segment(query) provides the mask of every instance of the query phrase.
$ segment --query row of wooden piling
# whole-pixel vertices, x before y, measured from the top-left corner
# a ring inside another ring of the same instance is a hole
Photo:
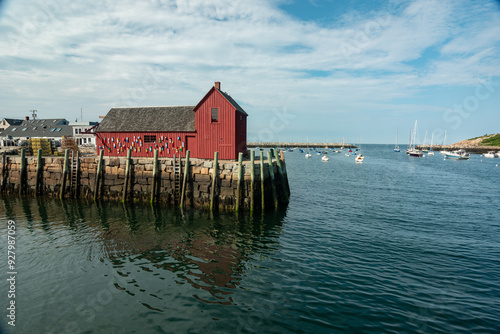
[[[283,152],[272,149],[267,151],[268,171],[269,175],[265,175],[263,151],[260,151],[260,187],[261,199],[260,208],[264,211],[268,202],[265,197],[265,179],[270,178],[273,209],[277,209],[280,203],[288,203],[290,194],[285,161]],[[238,169],[236,191],[236,201],[234,209],[238,213],[242,208],[244,174],[243,176],[243,154],[241,152],[238,158]],[[210,197],[210,212],[215,211],[216,204],[218,177],[218,152],[214,152]],[[257,185],[255,179],[255,151],[250,150],[250,213],[256,209],[255,197]],[[190,151],[186,150],[185,164],[179,201],[181,210],[185,208],[187,187],[190,164]],[[94,185],[93,197],[94,201],[98,201],[103,180],[103,151],[101,151],[99,157]],[[158,200],[158,150],[154,150],[153,163],[153,178],[150,203],[154,205]],[[65,149],[63,172],[59,194],[59,198],[64,199],[67,192],[67,180],[69,176],[69,149]],[[122,194],[122,202],[126,202],[131,184],[131,149],[127,153],[125,175],[125,181]],[[21,196],[26,193],[27,168],[25,152],[22,148],[19,184],[19,192]],[[42,191],[43,169],[42,150],[38,149],[38,155],[35,190],[35,195],[40,195]],[[7,180],[7,161],[5,151],[2,156],[2,179],[1,190],[4,191]],[[280,193],[283,197],[278,200],[277,182],[282,188]],[[276,161],[277,175],[275,176],[272,160],[274,156]],[[281,178],[278,183],[276,177]]]

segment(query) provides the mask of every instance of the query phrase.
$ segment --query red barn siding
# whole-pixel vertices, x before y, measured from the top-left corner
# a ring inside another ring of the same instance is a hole
[[[186,137],[195,135],[194,133],[178,132],[100,132],[97,138],[97,152],[99,155],[102,148],[105,156],[122,156],[126,157],[128,148],[132,148],[132,156],[139,157],[154,157],[154,149],[159,149],[158,157],[173,157],[174,154],[184,157],[186,150],[190,149],[187,142]],[[156,136],[156,142],[145,143],[145,136],[152,136]]]
[[[97,154],[103,149],[106,156],[126,156],[128,148],[132,148],[132,156],[139,157],[154,157],[154,149],[159,149],[159,157],[171,157],[175,154],[185,157],[185,151],[190,150],[190,156],[194,158],[210,159],[214,158],[214,152],[219,151],[219,159],[228,160],[237,160],[239,152],[246,152],[247,128],[247,114],[237,111],[234,105],[229,102],[219,90],[213,87],[198,104],[195,110],[195,123],[196,131],[192,132],[97,132]],[[218,122],[211,122],[211,108],[218,108]],[[152,143],[145,143],[144,137],[152,135],[156,136],[156,141]]]
[[[217,90],[213,90],[205,99],[196,111],[195,121],[198,137],[198,158],[212,159],[215,151],[219,151],[219,159],[237,159],[236,146],[236,130],[235,125],[237,113],[235,109]],[[218,108],[219,122],[211,122],[211,108]]]
[[[240,152],[245,153],[247,149],[246,147],[247,137],[247,115],[244,114],[240,112],[236,112],[235,123],[236,136],[235,140],[234,153],[236,157],[237,157]]]

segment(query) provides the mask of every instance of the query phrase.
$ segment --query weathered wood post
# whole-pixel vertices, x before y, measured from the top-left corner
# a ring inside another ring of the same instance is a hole
[[[281,163],[281,160],[277,151],[275,151],[275,157],[277,165],[279,175],[280,175],[282,190],[284,198],[284,202],[287,203],[288,203],[289,199],[288,198],[288,193],[286,187],[283,171]]]
[[[102,174],[102,170],[103,156],[104,150],[100,150],[99,160],[98,163],[96,175],[94,190],[94,201],[97,201],[100,187],[99,188],[101,175]]]
[[[190,150],[188,150],[186,151],[185,162],[185,168],[183,177],[183,181],[181,190],[180,209],[182,210],[184,207],[184,199],[186,190],[188,173],[189,173],[189,169],[190,159],[189,161],[190,155]]]
[[[267,157],[269,168],[270,179],[272,190],[273,200],[275,209],[279,208],[278,207],[278,204],[276,187],[274,173],[274,167],[272,161],[272,152],[270,151],[267,152]]]
[[[213,170],[212,181],[212,185],[210,199],[210,212],[213,213],[214,211],[214,201],[216,194],[216,190],[218,174],[218,152],[217,150],[214,154]]]
[[[43,179],[43,168],[42,153],[42,149],[38,149],[37,156],[37,166],[36,179],[35,192],[35,196],[39,194],[41,194],[41,183]]]
[[[152,187],[151,201],[151,205],[154,205],[156,194],[157,189],[156,187],[158,164],[158,149],[155,149],[154,152],[153,172]]]
[[[255,152],[254,150],[250,150],[250,170],[251,176],[250,195],[250,213],[252,214],[254,210],[254,205],[255,185],[255,172],[254,168]]]
[[[129,148],[127,151],[126,165],[125,176],[125,181],[123,189],[122,200],[122,202],[125,202],[127,198],[128,189],[128,185],[130,181],[130,170],[131,158],[131,154],[132,150]]]
[[[20,170],[19,187],[19,191],[20,195],[24,194],[25,192],[25,183],[27,172],[26,168],[27,169],[25,153],[25,149],[23,147],[21,150],[21,159]]]
[[[7,177],[6,172],[7,174],[7,170],[6,166],[7,162],[6,152],[3,152],[2,155],[2,179],[1,190],[4,191],[6,185]]]
[[[284,151],[281,150],[280,152],[280,156],[281,160],[282,168],[284,176],[284,178],[287,190],[287,196],[290,197],[290,189],[288,181],[286,165],[285,160],[285,156]]]
[[[260,170],[261,190],[261,208],[263,212],[265,209],[265,197],[264,195],[265,189],[264,178],[265,180],[264,169],[263,152],[264,151],[260,150]]]
[[[242,173],[243,167],[242,165],[243,153],[240,152],[238,158],[238,174],[237,187],[236,200],[236,204],[235,211],[238,212],[240,208],[241,202],[241,195],[242,189],[241,185],[242,181]]]
[[[65,152],[64,163],[62,179],[60,193],[60,198],[61,200],[64,198],[64,194],[66,185],[66,180],[68,175],[69,155],[69,149],[66,149]]]

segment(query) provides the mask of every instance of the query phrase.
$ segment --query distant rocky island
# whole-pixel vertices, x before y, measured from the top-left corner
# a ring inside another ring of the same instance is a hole
[[[433,150],[452,150],[463,149],[471,153],[483,154],[489,151],[500,151],[500,133],[494,134],[487,134],[483,136],[478,137],[465,140],[453,144],[447,145],[434,145]]]
[[[500,149],[500,134],[499,133],[495,134],[489,134],[491,135],[486,134],[486,135],[474,138],[461,141],[451,145],[452,146],[464,148],[473,148],[482,147],[492,149],[496,149]]]

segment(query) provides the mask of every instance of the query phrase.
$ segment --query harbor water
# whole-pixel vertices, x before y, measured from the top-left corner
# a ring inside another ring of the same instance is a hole
[[[0,230],[3,258],[0,262],[1,332],[14,333],[414,333],[500,333],[500,176],[500,160],[473,155],[469,161],[446,160],[439,154],[417,158],[394,152],[391,145],[363,145],[361,151],[365,158],[363,163],[356,163],[354,157],[329,151],[329,162],[323,162],[315,152],[309,160],[297,151],[285,153],[291,196],[288,207],[278,212],[243,214],[224,213],[213,216],[203,211],[180,212],[171,208],[54,199],[7,197],[0,198]],[[15,224],[15,298],[9,298],[8,235],[11,224]],[[15,327],[8,324],[8,303],[15,299]]]

